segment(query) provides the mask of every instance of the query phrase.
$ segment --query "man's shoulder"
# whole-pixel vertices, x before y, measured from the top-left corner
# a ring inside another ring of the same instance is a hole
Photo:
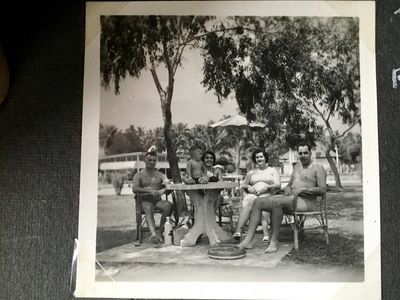
[[[142,169],[134,175],[134,178],[141,178],[154,177],[158,177],[163,178],[165,175],[161,172],[157,170],[153,174],[149,174],[146,170],[147,169]]]
[[[294,170],[301,169],[301,163],[300,162],[296,162],[298,163],[294,164],[293,169]]]
[[[142,170],[141,170],[137,172],[136,172],[133,177],[132,180],[135,181],[140,179],[141,177],[142,179]]]
[[[312,165],[315,169],[316,170],[325,170],[325,169],[322,164],[315,162],[313,162]]]

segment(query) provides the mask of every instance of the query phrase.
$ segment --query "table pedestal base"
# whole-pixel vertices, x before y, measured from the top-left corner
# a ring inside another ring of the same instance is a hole
[[[194,225],[185,236],[183,240],[181,240],[181,246],[186,247],[195,245],[198,238],[201,234],[207,235],[211,246],[231,238],[231,234],[224,231],[217,225],[216,220],[215,208],[214,204],[219,194],[220,190],[194,190],[192,191],[186,191],[195,207],[195,221]]]

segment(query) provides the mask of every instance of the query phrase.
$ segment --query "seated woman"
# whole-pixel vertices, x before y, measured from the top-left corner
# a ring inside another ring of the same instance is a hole
[[[216,160],[216,156],[214,152],[210,150],[206,150],[202,157],[202,160],[205,167],[206,173],[205,175],[207,182],[217,182],[222,180],[222,171],[220,168],[216,168],[215,166]],[[215,208],[216,211],[223,200],[223,196],[221,195],[220,194],[214,204]]]
[[[252,154],[252,160],[256,166],[246,176],[242,185],[245,194],[244,195],[242,209],[239,215],[239,218],[234,236],[235,240],[240,240],[241,236],[241,230],[243,226],[249,218],[253,203],[256,198],[266,196],[271,194],[271,190],[275,188],[280,188],[281,185],[280,176],[276,169],[267,165],[267,163],[269,158],[267,153],[261,149],[255,149]],[[269,238],[268,230],[269,216],[267,212],[263,212],[262,221],[261,220],[264,235],[263,242],[268,242]]]
[[[221,169],[217,168],[214,168],[214,167],[216,160],[215,152],[208,150],[203,154],[202,159],[206,172],[206,176],[208,180],[208,182],[216,182],[221,180],[222,178],[222,173]]]

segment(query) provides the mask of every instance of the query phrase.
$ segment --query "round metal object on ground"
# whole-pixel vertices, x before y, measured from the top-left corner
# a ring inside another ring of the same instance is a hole
[[[228,260],[239,259],[245,256],[247,252],[243,249],[237,248],[239,247],[232,245],[228,244],[220,245],[222,244],[211,247],[210,250],[209,248],[208,254],[210,258],[215,259]]]

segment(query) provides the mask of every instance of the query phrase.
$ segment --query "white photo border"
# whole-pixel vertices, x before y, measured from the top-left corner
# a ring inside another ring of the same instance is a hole
[[[162,2],[87,2],[86,7],[86,29],[82,139],[79,218],[78,255],[76,289],[74,293],[75,297],[104,297],[213,299],[358,299],[379,299],[381,294],[379,170],[377,112],[375,50],[375,2],[369,1],[192,1]],[[98,131],[100,110],[100,15],[148,15],[150,14],[161,15],[215,15],[296,16],[323,17],[346,16],[359,18],[360,38],[360,72],[363,160],[364,248],[364,282],[253,282],[249,283],[207,282],[95,282],[96,233],[97,217],[97,197]]]

